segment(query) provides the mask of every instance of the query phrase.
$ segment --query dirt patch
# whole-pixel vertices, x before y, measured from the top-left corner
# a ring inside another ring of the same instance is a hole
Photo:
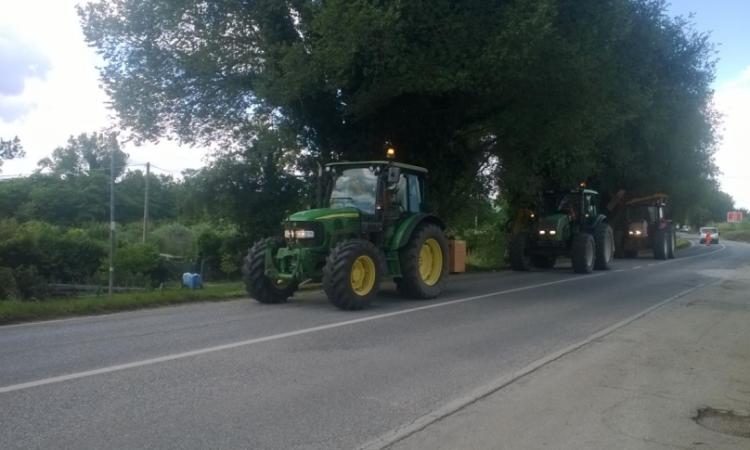
[[[697,416],[693,420],[703,427],[716,432],[739,437],[750,438],[750,415],[731,410],[716,409],[708,407],[698,410]]]

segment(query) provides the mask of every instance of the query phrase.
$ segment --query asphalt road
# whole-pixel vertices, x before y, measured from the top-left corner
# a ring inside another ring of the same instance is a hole
[[[468,274],[452,277],[446,294],[436,301],[403,301],[387,286],[373,308],[357,313],[338,311],[328,304],[321,292],[305,292],[286,305],[261,305],[249,300],[191,305],[50,322],[0,327],[0,449],[60,448],[83,449],[120,448],[177,448],[322,449],[355,448],[417,419],[474,390],[682,292],[711,281],[726,269],[750,263],[750,245],[722,241],[722,245],[692,247],[679,252],[675,260],[662,262],[647,258],[615,261],[613,270],[575,276],[569,268],[523,273]]]

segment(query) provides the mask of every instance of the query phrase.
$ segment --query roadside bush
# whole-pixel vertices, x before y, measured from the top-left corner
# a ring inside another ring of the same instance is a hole
[[[152,287],[156,286],[169,278],[169,273],[161,257],[160,257],[158,248],[153,244],[145,243],[147,244],[139,243],[118,248],[115,254],[115,275],[118,285]]]
[[[7,267],[0,267],[0,300],[13,299],[18,298],[19,296],[15,280],[15,277],[12,269]]]
[[[193,228],[199,232],[197,240],[198,258],[198,269],[203,275],[206,280],[238,277],[243,255],[249,245],[235,227],[209,227],[201,226]]]
[[[25,271],[34,270],[33,278],[40,278],[48,282],[75,283],[87,282],[96,272],[106,254],[105,245],[90,238],[85,231],[78,229],[64,230],[59,227],[40,222],[30,222],[19,224],[12,221],[4,221],[0,226],[0,266],[8,267],[18,270],[23,267]],[[16,274],[17,286],[21,288]]]
[[[180,256],[191,260],[195,258],[197,253],[195,235],[191,229],[183,225],[175,223],[172,223],[155,228],[148,236],[148,242],[155,244],[158,248],[159,252],[176,256]]]

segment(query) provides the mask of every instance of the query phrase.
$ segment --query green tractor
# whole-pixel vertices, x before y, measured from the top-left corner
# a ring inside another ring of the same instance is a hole
[[[526,271],[534,267],[547,269],[554,267],[558,257],[567,256],[571,258],[573,269],[576,273],[589,273],[595,270],[609,270],[614,251],[614,242],[613,231],[604,215],[597,211],[598,193],[593,190],[583,188],[567,192],[549,191],[543,195],[541,207],[536,211],[526,211],[516,223],[509,245],[509,254],[511,266],[516,271]]]
[[[322,174],[326,184],[324,207],[297,212],[288,216],[282,224],[283,236],[262,239],[251,247],[244,261],[243,274],[246,289],[250,296],[262,303],[284,303],[302,283],[321,282],[329,299],[336,307],[346,310],[357,310],[367,307],[377,294],[383,277],[393,278],[402,296],[421,299],[435,298],[442,292],[448,271],[448,243],[443,231],[445,226],[438,217],[426,212],[425,193],[426,168],[389,161],[338,162],[327,164]],[[395,151],[388,149],[388,156],[392,157]]]

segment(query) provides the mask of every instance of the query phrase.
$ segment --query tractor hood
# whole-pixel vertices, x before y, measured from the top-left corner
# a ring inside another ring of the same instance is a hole
[[[340,208],[325,208],[313,209],[297,212],[288,217],[287,221],[293,222],[314,221],[322,221],[334,219],[354,219],[359,218],[360,212],[357,208],[351,207],[342,207]]]
[[[569,224],[569,218],[566,214],[560,213],[552,214],[540,217],[537,224],[537,230],[545,230],[548,236],[549,231],[554,230],[555,234],[558,238],[563,238],[566,228]]]

